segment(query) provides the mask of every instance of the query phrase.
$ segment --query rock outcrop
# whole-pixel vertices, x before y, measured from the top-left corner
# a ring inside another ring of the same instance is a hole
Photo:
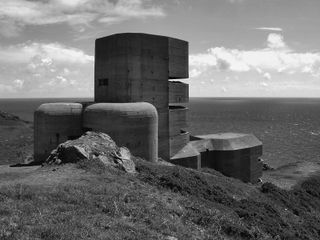
[[[97,160],[108,166],[111,166],[125,171],[129,173],[135,173],[135,165],[132,159],[132,155],[128,149],[124,147],[118,147],[116,143],[112,139],[108,134],[92,132],[88,131],[78,139],[67,141],[59,145],[56,149],[52,151],[50,155],[44,163],[51,165],[55,164],[57,165],[67,163],[74,163],[78,162],[82,160]]]

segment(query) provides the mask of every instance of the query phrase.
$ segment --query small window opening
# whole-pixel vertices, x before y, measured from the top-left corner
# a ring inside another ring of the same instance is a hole
[[[98,82],[99,86],[108,86],[109,82],[108,80],[110,79],[106,78],[104,79],[99,79]]]

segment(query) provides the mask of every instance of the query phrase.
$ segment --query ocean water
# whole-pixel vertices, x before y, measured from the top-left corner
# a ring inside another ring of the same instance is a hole
[[[264,149],[263,159],[274,167],[278,167],[301,162],[313,162],[320,163],[320,99],[239,99],[191,98],[187,105],[189,109],[189,130],[192,135],[225,132],[231,132],[252,133],[258,137],[263,143]],[[85,98],[81,99],[0,99],[0,110],[9,112],[17,115],[21,118],[29,121],[33,121],[33,112],[41,103],[50,102],[60,102],[91,101],[92,99]]]
[[[11,113],[20,117],[21,119],[33,122],[33,114],[36,109],[42,104],[44,103],[63,102],[84,102],[93,101],[93,99],[91,98],[44,98],[38,99],[40,98],[16,99],[1,99],[0,97],[0,110]]]

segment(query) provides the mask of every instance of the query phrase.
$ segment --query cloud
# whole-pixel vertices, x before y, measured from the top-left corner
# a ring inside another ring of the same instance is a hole
[[[269,85],[265,82],[261,82],[260,85],[264,87],[268,87]]]
[[[290,74],[299,73],[304,73],[313,76],[320,76],[320,52],[306,52],[302,53],[296,52],[289,48],[285,42],[283,36],[279,34],[271,33],[268,36],[265,48],[249,50],[232,49],[221,47],[216,47],[208,49],[206,53],[190,55],[190,66],[191,72],[197,73],[196,76],[200,78],[205,75],[212,75],[214,71],[219,72],[231,71],[232,72],[247,72],[254,71],[259,73],[265,78],[269,75],[262,75],[267,72],[273,72]]]
[[[14,84],[16,88],[21,89],[23,87],[24,81],[24,80],[17,79],[13,81]]]
[[[282,28],[276,27],[258,27],[260,28],[255,28],[256,30],[269,31],[281,32],[284,30]]]
[[[12,97],[7,94],[15,94],[15,96],[26,96],[30,97],[35,96],[43,97],[76,96],[88,96],[92,94],[93,82],[93,56],[88,55],[80,49],[72,48],[56,43],[47,43],[29,42],[23,44],[13,45],[6,47],[0,46],[0,67],[1,65],[0,78],[1,88],[8,97]]]
[[[246,0],[227,0],[228,2],[233,3],[241,3],[245,1]]]
[[[79,49],[67,47],[57,43],[39,43],[35,42],[33,43],[27,43],[15,45],[4,47],[0,45],[0,62],[9,63],[27,63],[32,62],[33,59],[40,57],[44,61],[50,62],[51,61],[56,61],[62,63],[75,63],[84,64],[93,61],[93,56],[89,56]]]
[[[44,1],[36,0],[12,0],[8,1],[2,1],[0,7],[0,34],[9,37],[15,36],[28,25],[34,25],[32,26],[66,23],[70,26],[81,31],[87,26],[95,21],[112,24],[118,22],[130,19],[139,19],[149,17],[161,17],[165,15],[162,8],[153,4],[151,0],[120,0],[116,1],[110,0],[48,0]]]
[[[272,49],[276,49],[287,48],[286,43],[285,43],[282,35],[280,34],[272,33],[268,35],[267,43],[268,47]]]
[[[271,80],[271,74],[267,72],[263,74],[264,79],[269,80]]]

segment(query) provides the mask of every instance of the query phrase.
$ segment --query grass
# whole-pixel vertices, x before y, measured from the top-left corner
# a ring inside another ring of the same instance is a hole
[[[214,171],[206,170],[200,172],[179,167],[161,166],[136,159],[137,174],[133,175],[126,174],[122,171],[104,167],[95,162],[82,162],[72,167],[86,171],[81,177],[81,181],[75,182],[70,181],[53,184],[31,185],[26,182],[13,185],[5,185],[0,188],[0,239],[136,239],[319,239],[320,235],[319,209],[320,193],[319,185],[320,177],[315,176],[303,182],[291,191],[282,190],[271,184],[264,184],[259,188],[222,176]],[[58,169],[53,174],[63,174]]]

